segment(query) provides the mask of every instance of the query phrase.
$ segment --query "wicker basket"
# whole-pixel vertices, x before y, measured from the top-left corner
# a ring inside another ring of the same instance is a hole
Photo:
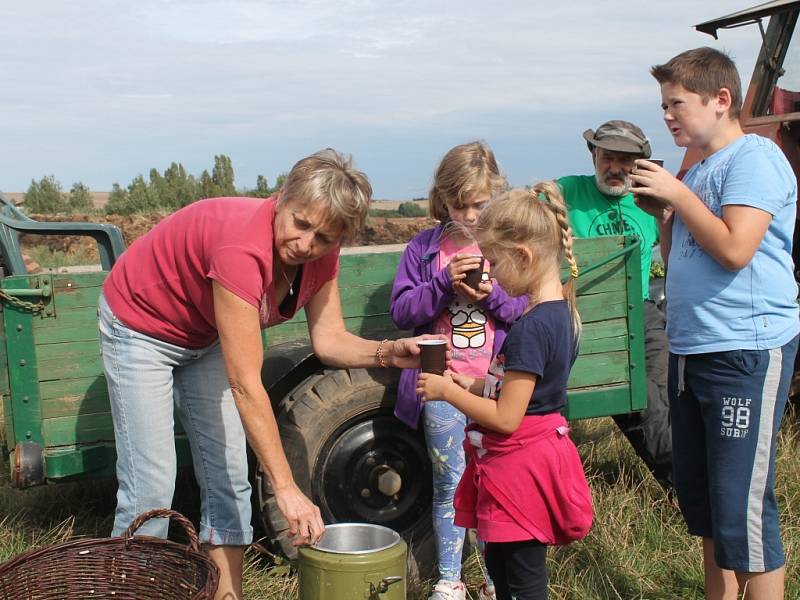
[[[218,568],[200,549],[199,539],[191,522],[177,512],[165,509],[156,509],[144,513],[135,519],[121,537],[77,540],[26,552],[0,565],[0,597],[4,600],[77,600],[96,599],[145,600],[195,600],[212,599],[217,588],[219,576]],[[151,518],[169,517],[181,525],[190,540],[187,546],[150,536],[134,536],[134,532]]]

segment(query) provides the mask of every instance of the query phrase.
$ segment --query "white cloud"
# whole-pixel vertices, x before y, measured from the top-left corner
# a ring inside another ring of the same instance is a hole
[[[429,19],[410,16],[404,6],[392,6],[388,12],[382,3],[369,0],[354,0],[334,2],[318,0],[314,1],[222,2],[218,1],[146,3],[137,11],[150,30],[174,39],[196,43],[234,44],[263,42],[302,43],[325,39],[334,40],[366,52],[380,52],[394,47],[413,44],[419,40]]]
[[[80,0],[66,4],[35,0],[0,9],[0,67],[5,78],[0,107],[8,128],[0,159],[11,166],[0,180],[0,189],[18,188],[47,171],[67,180],[92,178],[90,185],[107,189],[113,180],[127,181],[139,171],[167,159],[208,164],[216,152],[229,152],[244,179],[253,179],[256,171],[283,170],[299,156],[287,154],[281,160],[279,148],[315,148],[332,143],[369,148],[371,156],[388,158],[393,150],[387,143],[373,149],[367,140],[410,139],[445,141],[457,136],[505,139],[558,128],[571,134],[597,124],[584,121],[597,115],[646,114],[648,128],[659,128],[657,88],[647,68],[691,46],[708,45],[732,50],[747,81],[758,44],[757,29],[723,32],[720,43],[691,29],[691,25],[742,8],[741,0],[718,0],[698,5],[694,0],[676,0],[667,4],[614,1],[558,3],[466,0],[456,3],[412,1],[392,4],[380,0],[306,1],[146,1],[134,3]],[[68,154],[85,153],[97,167],[88,175],[71,166]],[[387,170],[385,181],[374,180],[376,189],[392,196],[400,185]],[[124,152],[109,152],[108,145],[124,144]]]

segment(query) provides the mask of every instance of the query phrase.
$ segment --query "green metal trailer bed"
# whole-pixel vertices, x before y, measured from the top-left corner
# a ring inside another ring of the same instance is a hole
[[[106,272],[124,248],[120,232],[114,226],[82,223],[40,223],[28,220],[6,205],[0,212],[0,257],[5,265],[5,276],[0,279],[0,395],[2,399],[3,447],[8,456],[14,485],[19,487],[114,474],[115,457],[113,428],[98,343],[96,306]],[[391,369],[326,369],[312,353],[305,316],[302,311],[291,321],[265,331],[263,378],[274,406],[286,452],[298,483],[319,504],[326,522],[361,520],[391,526],[415,541],[413,551],[430,532],[430,467],[421,433],[407,428],[391,415],[398,373]],[[581,271],[578,281],[578,304],[584,325],[579,354],[569,380],[567,418],[578,419],[625,413],[645,408],[646,394],[642,298],[638,241],[634,238],[576,239],[575,250]],[[388,315],[390,290],[403,245],[343,249],[341,256],[339,282],[346,328],[362,336],[376,338],[399,336]],[[90,235],[100,244],[103,271],[25,273],[18,243],[18,234]],[[284,535],[285,524],[273,501],[267,479],[255,464],[254,479],[258,518],[275,544],[291,554]],[[394,470],[401,476],[401,490],[389,495],[382,493],[373,476],[377,467]],[[176,424],[176,446],[181,464],[190,464],[188,442]]]

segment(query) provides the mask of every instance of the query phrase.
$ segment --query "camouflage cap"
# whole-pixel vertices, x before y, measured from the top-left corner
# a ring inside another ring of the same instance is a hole
[[[643,158],[649,158],[651,154],[651,149],[649,141],[642,130],[637,126],[629,122],[621,120],[611,120],[599,126],[596,131],[589,129],[584,132],[583,136],[590,150],[594,147],[598,147],[612,151],[640,154]]]

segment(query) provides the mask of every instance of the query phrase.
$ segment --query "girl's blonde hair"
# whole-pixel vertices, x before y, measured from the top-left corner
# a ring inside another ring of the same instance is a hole
[[[499,168],[494,155],[489,146],[479,140],[468,143],[456,146],[447,152],[441,161],[436,171],[433,184],[429,193],[429,212],[432,217],[443,222],[449,221],[447,201],[457,204],[477,194],[485,193],[492,196],[506,188],[506,181]]]
[[[297,162],[287,176],[280,190],[279,202],[284,203],[295,199],[305,206],[322,209],[326,219],[332,220],[342,230],[342,241],[347,242],[352,241],[365,224],[372,194],[372,188],[365,174],[352,166],[352,157],[341,154],[331,148],[327,148]]]
[[[573,252],[573,237],[563,196],[557,184],[553,182],[541,182],[534,185],[531,190],[513,189],[494,198],[480,215],[476,229],[476,235],[481,249],[492,258],[495,272],[514,272],[519,280],[525,279],[532,306],[538,304],[537,292],[541,281],[554,268],[560,273],[560,266],[565,259],[571,275],[562,288],[572,315],[573,331],[576,339],[580,336],[581,324],[576,302],[575,278],[578,274],[577,262]],[[513,261],[513,250],[520,245],[529,248],[534,256],[533,264],[523,272],[508,263]]]

